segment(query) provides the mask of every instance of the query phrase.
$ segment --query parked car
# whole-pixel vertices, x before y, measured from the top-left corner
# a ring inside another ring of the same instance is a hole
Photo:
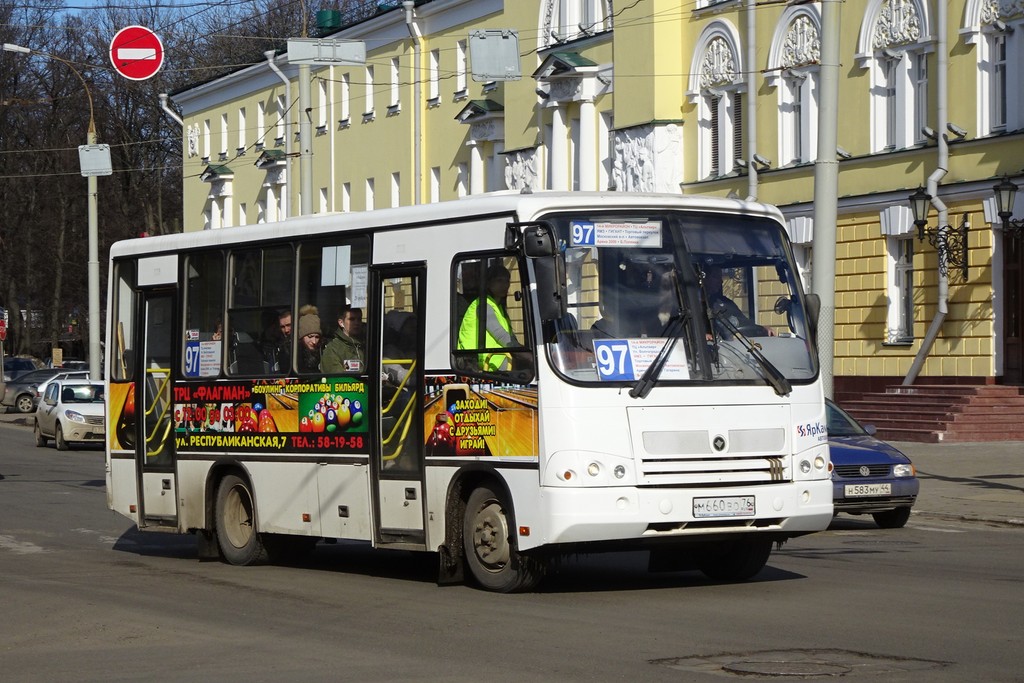
[[[41,447],[45,446],[49,438],[53,438],[57,450],[67,451],[72,444],[93,443],[104,443],[105,433],[104,382],[79,379],[62,379],[50,383],[36,411],[34,432],[36,446]]]
[[[12,381],[22,374],[43,367],[42,362],[38,359],[28,356],[9,356],[4,358],[3,365],[3,378],[5,382]]]
[[[42,368],[32,370],[20,375],[13,380],[5,383],[4,395],[0,402],[5,407],[12,408],[21,413],[30,413],[34,411],[36,406],[36,390],[38,385],[63,371],[58,368]]]
[[[836,513],[871,514],[878,526],[884,528],[901,528],[908,520],[919,491],[919,484],[912,461],[898,449],[874,437],[876,430],[872,425],[863,426],[832,401],[826,400],[827,421],[831,459],[833,464],[833,500]]]

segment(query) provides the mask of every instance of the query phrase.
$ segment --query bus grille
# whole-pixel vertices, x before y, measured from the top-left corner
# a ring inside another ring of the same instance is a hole
[[[751,484],[770,484],[791,481],[791,473],[786,465],[786,459],[780,456],[751,456],[739,455],[731,457],[690,457],[656,458],[646,454],[641,461],[641,482],[646,485],[702,486],[727,486]]]
[[[792,481],[791,456],[792,445],[787,437],[789,414],[788,406],[752,406],[749,410],[742,406],[699,406],[632,408],[628,410],[634,454],[639,464],[639,484],[647,486],[703,487],[757,485],[768,485]]]

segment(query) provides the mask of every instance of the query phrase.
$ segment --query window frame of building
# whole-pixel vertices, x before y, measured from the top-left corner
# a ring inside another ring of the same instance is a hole
[[[374,82],[375,74],[373,65],[366,65],[364,72],[365,81],[364,86],[364,110],[363,115],[364,119],[372,119],[375,113],[374,90]]]
[[[401,109],[400,87],[401,85],[401,72],[400,59],[396,57],[390,60],[390,100],[388,108],[388,114],[391,115],[399,113]]]
[[[456,42],[455,57],[455,87],[454,98],[457,100],[464,99],[468,96],[467,85],[467,62],[468,46],[466,40],[459,40]]]
[[[428,79],[427,102],[429,106],[435,106],[439,104],[440,96],[440,49],[434,49],[429,52],[428,61]]]
[[[887,344],[911,344],[914,340],[914,239],[912,234],[886,236],[887,264]]]

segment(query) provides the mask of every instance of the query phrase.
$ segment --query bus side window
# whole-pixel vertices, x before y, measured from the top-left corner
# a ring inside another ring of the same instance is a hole
[[[221,251],[207,251],[187,254],[184,271],[186,280],[184,309],[185,317],[182,336],[184,340],[183,375],[187,377],[215,377],[220,374],[224,345],[218,346],[209,343],[223,339],[224,291],[224,257]],[[198,364],[199,348],[205,345],[204,355],[214,348],[218,350],[217,363]]]
[[[114,282],[113,291],[114,299],[111,303],[111,307],[115,352],[107,355],[110,361],[110,379],[125,381],[132,379],[134,367],[134,354],[132,350],[135,328],[135,315],[137,298],[135,292],[136,272],[134,260],[114,263]]]
[[[347,334],[341,328],[341,319],[352,309],[356,309],[363,318],[366,314],[369,252],[369,240],[362,236],[335,237],[305,242],[298,246],[298,289],[297,298],[300,304],[315,308],[322,326],[320,371],[331,374],[366,374],[365,325],[353,325]],[[350,334],[356,343],[350,343],[337,337]],[[361,347],[362,352],[353,352],[353,347]],[[336,348],[346,348],[346,353],[339,353]]]
[[[225,327],[229,346],[228,371],[229,375],[282,375],[291,373],[291,355],[294,341],[290,328],[286,331],[281,325],[286,321],[291,324],[294,292],[295,252],[292,244],[272,247],[239,249],[231,253],[229,263],[229,295],[227,320]]]
[[[453,265],[452,319],[451,330],[453,368],[459,371],[505,376],[512,380],[525,383],[533,379],[534,365],[526,313],[525,302],[526,298],[518,263],[514,257],[502,254],[478,254],[456,259]]]

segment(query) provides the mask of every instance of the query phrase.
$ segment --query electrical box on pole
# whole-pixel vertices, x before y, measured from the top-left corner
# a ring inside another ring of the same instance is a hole
[[[105,144],[90,144],[88,145],[80,145],[79,150],[81,173],[82,177],[97,176],[107,176],[112,175],[112,165],[109,145]]]
[[[299,38],[292,38],[287,40],[288,59],[289,63],[298,64],[323,65],[363,65],[366,61],[366,51],[365,42],[335,39]]]
[[[472,30],[469,36],[472,79],[477,82],[521,80],[521,74],[518,33],[514,30],[498,29]]]

